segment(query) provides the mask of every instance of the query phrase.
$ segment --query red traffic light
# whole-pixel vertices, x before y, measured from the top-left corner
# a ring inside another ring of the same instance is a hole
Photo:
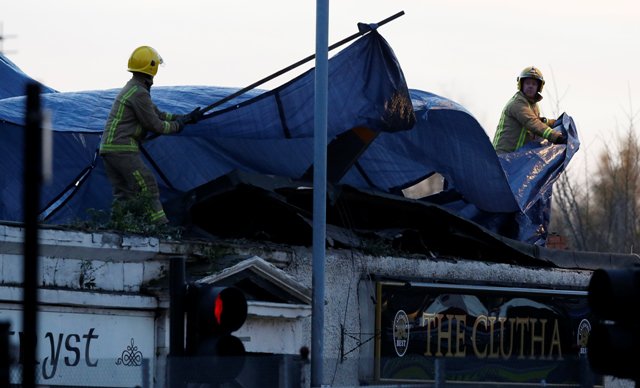
[[[187,288],[186,301],[187,324],[185,353],[188,357],[192,357],[189,364],[189,380],[193,382],[219,383],[232,380],[240,374],[244,366],[245,349],[241,340],[233,336],[232,332],[238,330],[245,322],[247,315],[247,302],[243,293],[238,289],[231,287],[216,287],[212,285],[199,283],[190,283]]]
[[[214,314],[216,321],[219,325],[221,324],[223,308],[223,299],[218,295],[215,300]]]
[[[195,284],[190,284],[187,294],[190,319],[197,325],[191,328],[197,330],[201,335],[206,333],[215,334],[227,334],[239,329],[245,322],[247,315],[247,303],[244,294],[238,289],[231,287],[216,287],[211,285]]]

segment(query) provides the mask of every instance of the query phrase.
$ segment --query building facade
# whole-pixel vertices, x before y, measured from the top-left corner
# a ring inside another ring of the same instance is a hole
[[[323,363],[323,383],[333,386],[416,384],[422,385],[487,383],[538,385],[551,378],[578,386],[612,384],[592,375],[584,362],[588,320],[584,302],[591,271],[546,264],[536,266],[422,255],[364,254],[355,250],[328,249],[326,260],[326,281]],[[237,381],[244,386],[263,386],[267,372],[272,386],[309,385],[309,365],[299,358],[301,348],[311,346],[312,255],[310,248],[235,240],[184,242],[106,232],[86,232],[52,228],[40,230],[40,272],[37,381],[43,386],[142,387],[168,387],[167,370],[170,338],[169,317],[169,269],[171,260],[185,260],[188,280],[236,287],[248,293],[248,320],[235,335],[241,339],[250,357]],[[10,322],[10,348],[16,362],[12,370],[12,383],[20,382],[20,359],[22,295],[22,242],[24,230],[19,224],[0,225],[0,321]],[[490,371],[504,371],[515,368],[510,381],[506,373],[491,375]],[[258,371],[259,365],[270,365],[269,371]],[[564,372],[552,371],[556,365],[564,365]]]

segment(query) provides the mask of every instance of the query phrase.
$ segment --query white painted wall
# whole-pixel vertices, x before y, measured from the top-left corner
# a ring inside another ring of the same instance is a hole
[[[129,326],[144,328],[145,347],[152,340],[155,354],[154,387],[164,387],[165,358],[168,352],[168,290],[161,291],[155,298],[139,294],[144,285],[165,275],[168,268],[168,257],[184,255],[195,261],[197,257],[206,257],[207,244],[169,243],[147,238],[125,237],[111,234],[53,231],[44,231],[41,282],[49,289],[41,297],[51,306],[79,309],[73,311],[59,310],[68,315],[46,318],[57,322],[44,321],[53,329],[42,329],[41,334],[70,332],[68,327],[86,334],[92,324],[101,330],[100,340],[113,335],[109,345],[103,345],[104,355],[125,349],[130,343]],[[375,290],[372,276],[413,278],[420,281],[481,282],[518,286],[586,288],[590,275],[589,271],[521,267],[510,265],[462,260],[419,257],[370,257],[354,251],[328,249],[326,260],[325,326],[324,341],[324,382],[333,386],[358,386],[363,381],[369,381],[373,373],[373,343],[370,339],[374,332]],[[278,307],[253,304],[246,324],[237,334],[250,352],[274,352],[296,355],[301,346],[311,346],[311,322],[309,308],[294,307],[282,310]],[[310,248],[226,242],[225,249],[237,256],[258,256],[276,265],[305,287],[311,288],[312,260]],[[17,286],[22,282],[20,247],[22,229],[0,224],[0,302],[12,303],[22,298]],[[123,307],[143,313],[139,316],[122,314]],[[341,350],[341,327],[348,333]],[[120,319],[130,320],[126,329],[116,322]],[[3,311],[16,310],[5,306]]]

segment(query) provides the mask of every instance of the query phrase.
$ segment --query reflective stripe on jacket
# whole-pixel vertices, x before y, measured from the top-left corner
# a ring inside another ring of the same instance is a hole
[[[516,151],[525,144],[533,140],[537,137],[547,139],[552,134],[553,130],[541,120],[539,108],[537,102],[543,98],[538,93],[535,101],[530,100],[519,90],[509,101],[504,108],[501,115],[493,141],[493,145],[498,153],[504,153]]]
[[[100,153],[115,152],[139,152],[139,144],[146,136],[149,131],[161,134],[177,133],[180,129],[180,123],[174,120],[181,116],[160,111],[151,100],[150,91],[152,80],[146,79],[144,75],[135,73],[132,78],[119,93],[113,104],[107,120],[100,144]]]

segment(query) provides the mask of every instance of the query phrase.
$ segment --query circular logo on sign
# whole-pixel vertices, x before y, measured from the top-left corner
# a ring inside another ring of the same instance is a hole
[[[590,323],[587,319],[583,319],[580,323],[578,327],[577,334],[577,342],[579,346],[580,350],[580,354],[587,354],[587,345],[589,336],[591,329]]]
[[[402,357],[406,352],[408,348],[409,338],[409,320],[407,314],[403,310],[399,310],[396,314],[394,319],[393,326],[393,335],[394,347],[396,352],[398,356]]]

